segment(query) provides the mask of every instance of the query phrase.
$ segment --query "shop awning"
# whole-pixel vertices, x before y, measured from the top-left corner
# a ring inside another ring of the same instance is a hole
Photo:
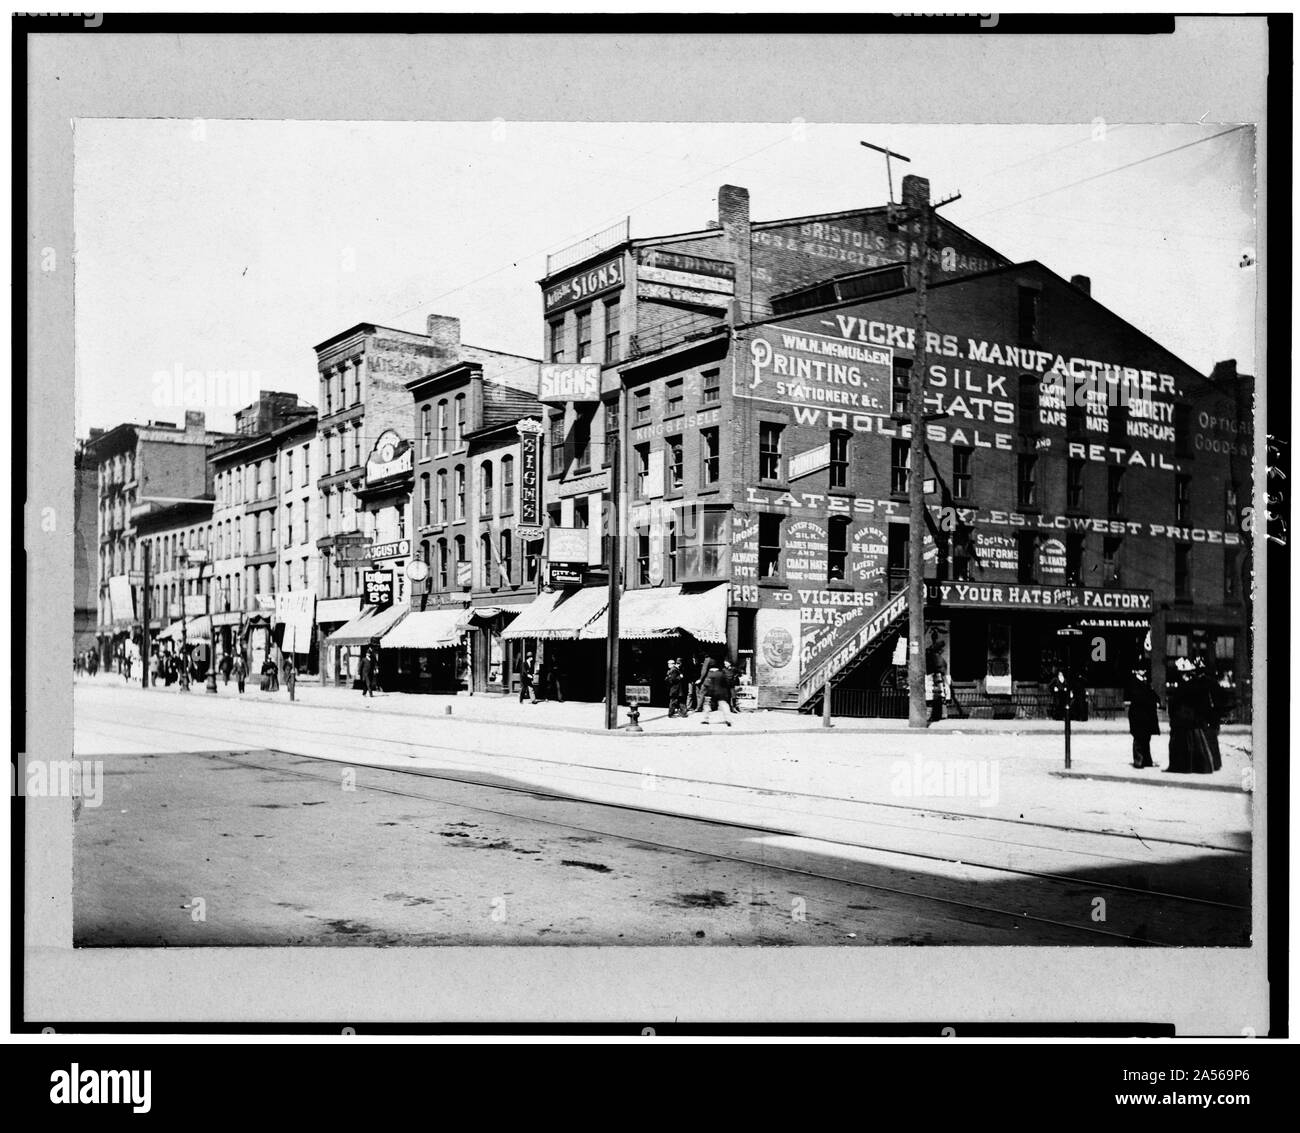
[[[461,623],[465,613],[464,609],[453,608],[411,612],[381,640],[381,649],[414,649],[419,650],[453,648],[460,644],[462,635]]]
[[[542,594],[531,604],[523,610],[510,626],[502,631],[502,638],[533,638],[545,640],[575,640],[589,635],[582,631],[604,613],[607,603],[607,591],[602,587],[591,587],[563,594],[556,592]],[[603,637],[603,631],[590,636]]]
[[[239,626],[242,622],[244,614],[240,611],[224,611],[212,615],[213,624],[218,627],[227,626]]]
[[[316,605],[316,620],[318,624],[339,623],[345,623],[359,616],[362,611],[359,597],[353,597],[318,599]]]
[[[211,642],[212,634],[211,616],[207,615],[193,617],[186,625],[185,633],[189,642]]]
[[[687,593],[679,585],[629,590],[621,596],[619,612],[619,640],[659,639],[673,637],[681,633],[689,634],[701,642],[725,644],[729,586],[725,583],[712,586],[705,590]],[[583,638],[605,637],[607,617],[583,630]]]
[[[343,626],[328,638],[327,644],[332,646],[347,645],[363,645],[381,637],[396,625],[408,612],[408,607],[393,605],[373,613],[369,606],[358,616]]]
[[[154,639],[158,641],[165,640],[180,640],[181,635],[182,621],[177,621],[172,623],[156,635]]]

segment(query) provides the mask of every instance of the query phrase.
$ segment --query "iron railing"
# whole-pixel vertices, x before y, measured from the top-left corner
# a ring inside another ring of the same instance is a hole
[[[585,260],[601,251],[618,245],[630,239],[630,217],[627,217],[608,228],[583,239],[555,253],[546,255],[546,277],[548,278],[567,267]]]

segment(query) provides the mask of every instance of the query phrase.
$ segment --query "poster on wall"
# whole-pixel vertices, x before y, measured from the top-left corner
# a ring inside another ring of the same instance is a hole
[[[798,689],[800,675],[800,618],[798,610],[778,609],[759,609],[755,617],[757,683],[765,688]]]
[[[1010,669],[1010,652],[1009,627],[1007,623],[990,622],[987,631],[987,645],[985,690],[988,695],[1010,695],[1012,691],[1012,683]]]

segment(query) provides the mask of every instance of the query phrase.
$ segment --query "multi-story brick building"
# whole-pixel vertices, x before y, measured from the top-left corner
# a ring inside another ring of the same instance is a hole
[[[96,648],[98,585],[96,566],[98,555],[98,469],[84,450],[88,441],[78,441],[74,456],[74,567],[73,646],[75,654],[83,654]],[[91,428],[89,440],[93,440],[103,434],[103,429]]]
[[[97,469],[98,535],[98,608],[97,631],[102,663],[107,666],[134,632],[138,636],[142,563],[137,553],[134,515],[139,504],[211,497],[212,484],[206,458],[210,447],[232,439],[230,434],[207,430],[203,411],[186,411],[183,429],[170,422],[154,421],[144,425],[124,423],[86,440],[82,459]]]
[[[213,542],[213,498],[145,503],[137,505],[132,518],[142,572],[148,558],[149,597],[148,610],[152,652],[178,651],[192,646],[204,670],[212,661],[212,594],[215,587],[209,551]],[[143,620],[145,605],[142,599],[138,611]]]

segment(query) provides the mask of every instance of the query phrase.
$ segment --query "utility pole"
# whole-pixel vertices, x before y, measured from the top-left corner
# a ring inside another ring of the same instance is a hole
[[[617,718],[619,677],[619,603],[620,591],[619,580],[620,568],[619,553],[621,466],[621,449],[618,432],[612,436],[613,451],[610,457],[610,506],[607,513],[609,526],[605,536],[605,555],[608,572],[605,722],[606,730],[615,730],[618,726]],[[622,425],[622,414],[620,414],[620,429]]]
[[[910,434],[909,470],[908,655],[909,727],[928,728],[928,709],[925,686],[924,619],[925,595],[924,560],[925,516],[924,480],[925,462],[925,409],[924,402],[928,364],[927,336],[928,326],[927,296],[930,265],[929,257],[936,209],[961,197],[957,194],[933,204],[928,198],[914,206],[897,209],[892,202],[892,171],[890,183],[889,227],[894,228],[915,222],[919,242],[918,259],[914,266],[917,301],[914,351],[909,380],[908,419]],[[885,154],[888,170],[891,157],[910,163],[910,158],[872,143],[860,142],[863,146]]]
[[[141,540],[143,551],[143,566],[142,627],[141,633],[142,655],[142,688],[148,689],[150,678],[151,644],[150,622],[151,618],[151,563],[152,541]]]

